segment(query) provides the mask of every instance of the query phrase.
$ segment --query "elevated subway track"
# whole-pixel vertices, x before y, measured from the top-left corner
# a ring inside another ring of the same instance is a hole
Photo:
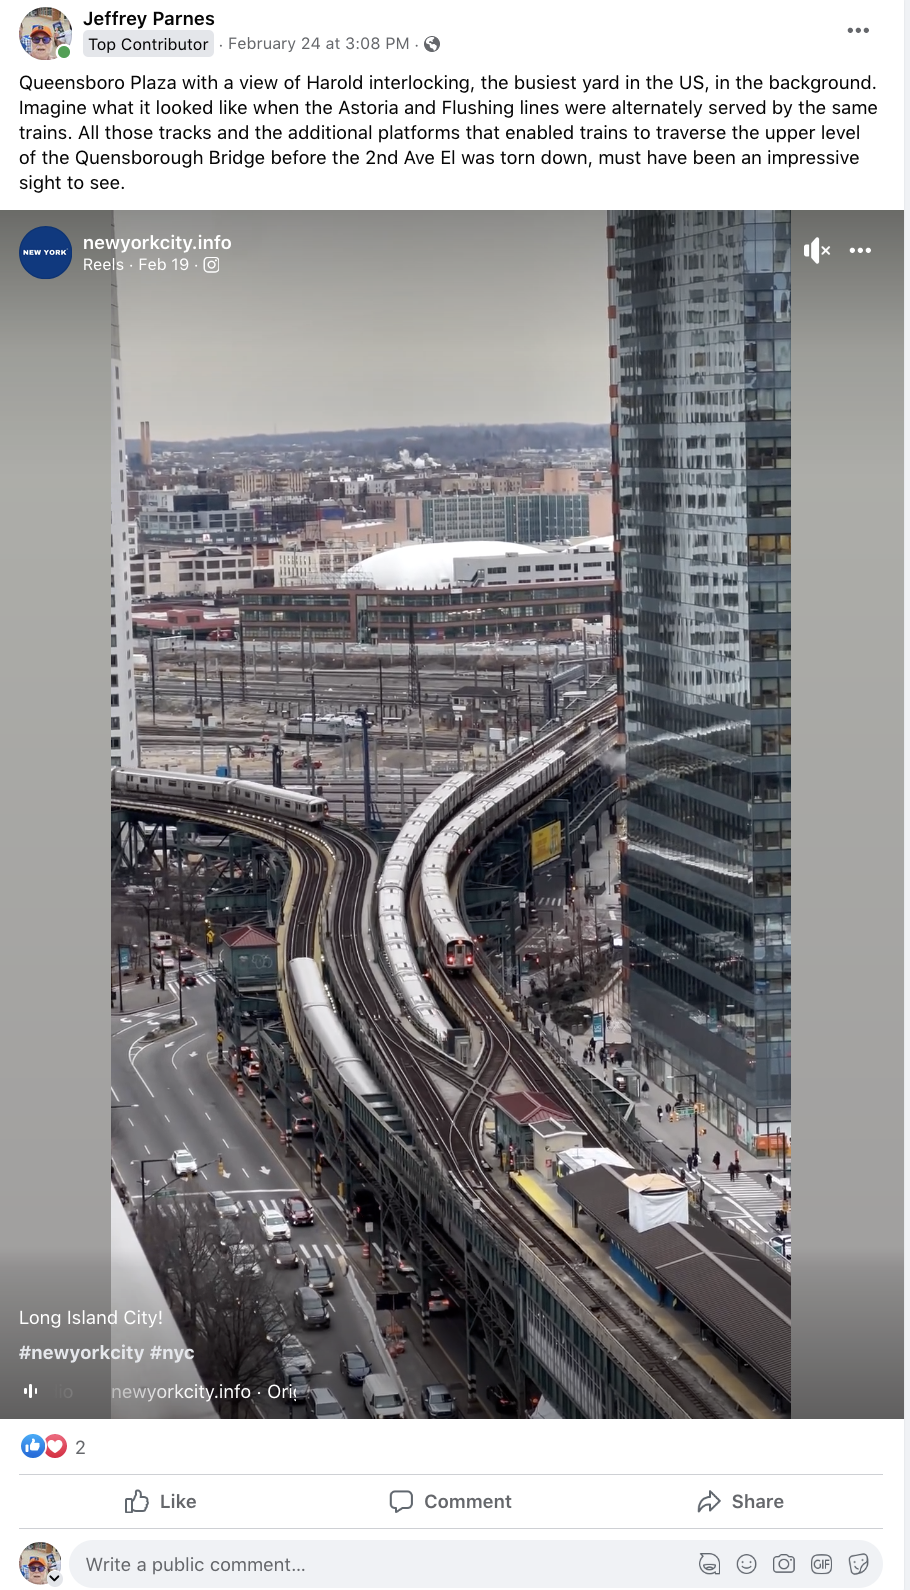
[[[363,923],[373,864],[371,848],[357,836],[332,828],[315,835],[312,829],[197,802],[159,801],[165,809],[219,826],[234,827],[287,850],[294,863],[279,935],[280,966],[294,955],[324,951],[335,997],[369,1062],[403,1102],[405,1115],[416,1123],[424,1166],[389,1144],[382,1173],[394,1207],[396,1235],[418,1252],[422,1274],[426,1244],[456,1260],[464,1284],[471,1387],[470,1342],[519,1389],[523,1348],[518,1311],[521,1275],[554,1275],[552,1301],[569,1299],[577,1323],[602,1368],[589,1371],[594,1392],[574,1416],[607,1418],[615,1409],[615,1391],[607,1391],[610,1377],[623,1384],[625,1401],[637,1399],[631,1417],[731,1417],[731,1410],[709,1384],[701,1391],[671,1360],[670,1346],[634,1308],[610,1307],[604,1295],[585,1282],[578,1256],[569,1242],[524,1207],[516,1195],[500,1187],[481,1156],[479,1131],[495,1079],[514,1063],[530,1082],[554,1090],[552,1079],[517,1028],[473,990],[472,1006],[489,1039],[484,1075],[473,1080],[431,1046],[406,1032],[377,982],[377,969],[364,940]],[[460,1091],[460,1104],[454,1109],[432,1078]],[[331,876],[335,879],[331,908],[321,910],[322,895]],[[602,1141],[603,1124],[591,1118],[586,1124],[593,1141]],[[296,1049],[302,1042],[286,1009],[285,1024]],[[580,1107],[572,1092],[569,1107],[577,1117]]]

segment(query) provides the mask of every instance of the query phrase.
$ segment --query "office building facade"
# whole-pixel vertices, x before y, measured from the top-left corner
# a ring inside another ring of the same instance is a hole
[[[621,577],[621,692],[627,748],[627,837],[621,870],[633,1047],[642,1069],[689,1100],[694,1088],[712,1121],[742,1143],[790,1128],[790,554],[790,220],[787,212],[613,212],[608,229],[611,412]]]
[[[421,502],[421,532],[424,539],[438,541],[500,539],[521,544],[578,539],[605,532],[609,527],[610,494],[602,492],[592,495],[586,492],[555,491],[499,494],[494,492],[448,492],[423,498]]]

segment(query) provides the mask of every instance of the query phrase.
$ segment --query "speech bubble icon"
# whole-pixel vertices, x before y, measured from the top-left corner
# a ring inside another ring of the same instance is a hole
[[[401,1511],[408,1510],[413,1507],[413,1493],[408,1490],[395,1490],[390,1493],[389,1502],[390,1507],[397,1513]]]

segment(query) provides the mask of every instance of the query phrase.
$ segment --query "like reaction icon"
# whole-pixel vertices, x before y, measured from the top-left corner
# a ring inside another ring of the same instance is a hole
[[[137,1488],[131,1496],[125,1498],[124,1506],[126,1514],[143,1513],[148,1509],[149,1503],[148,1498]]]
[[[35,1434],[28,1434],[21,1440],[21,1449],[24,1455],[30,1458],[37,1458],[44,1454],[45,1448],[45,1442],[43,1438]]]

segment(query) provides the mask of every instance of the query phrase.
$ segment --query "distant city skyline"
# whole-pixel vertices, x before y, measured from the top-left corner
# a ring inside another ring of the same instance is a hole
[[[219,248],[218,274],[202,272],[200,250],[188,254],[189,270],[173,270],[174,250],[160,250],[170,265],[167,271],[139,273],[137,254],[118,275],[126,433],[138,437],[140,420],[150,420],[152,438],[180,441],[366,428],[606,422],[608,418],[605,212],[283,214],[247,212],[165,215],[143,213],[116,216],[118,237],[227,236],[231,249]]]

